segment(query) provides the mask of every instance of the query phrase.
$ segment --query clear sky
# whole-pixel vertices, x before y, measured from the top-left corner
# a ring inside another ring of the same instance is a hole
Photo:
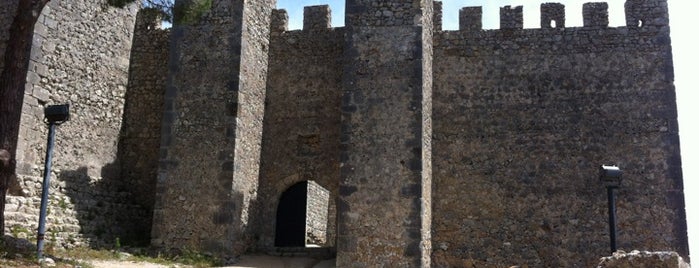
[[[684,180],[685,184],[685,196],[687,205],[690,251],[697,255],[699,250],[699,183],[696,179],[699,175],[699,124],[692,118],[699,115],[699,93],[696,88],[699,83],[699,71],[692,68],[692,64],[699,63],[699,51],[697,32],[694,20],[699,9],[699,1],[691,0],[669,0],[671,34],[675,68],[675,84],[677,91],[677,97]],[[443,0],[443,24],[445,29],[458,29],[458,10],[465,6],[483,6],[484,28],[489,29],[499,28],[499,7],[509,5],[523,5],[525,28],[537,28],[539,23],[539,4],[546,2],[558,2],[566,5],[566,26],[582,26],[582,5],[586,2],[596,2],[591,0],[586,1],[574,0],[464,0]],[[337,27],[344,25],[344,0],[278,0],[278,8],[283,8],[287,10],[290,20],[289,29],[300,29],[302,25],[303,11],[303,6],[328,4],[332,10],[332,26]],[[609,0],[610,26],[620,26],[624,24],[623,0]]]

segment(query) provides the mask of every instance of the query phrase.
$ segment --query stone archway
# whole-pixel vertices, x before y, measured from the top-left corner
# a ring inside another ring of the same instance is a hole
[[[306,217],[307,189],[307,181],[303,181],[295,184],[288,188],[281,196],[279,200],[276,217],[275,246],[280,247],[305,247]]]
[[[326,244],[327,240],[328,209],[329,207],[330,192],[313,181],[302,181],[291,186],[281,194],[277,208],[276,219],[275,242],[275,247],[318,247]]]

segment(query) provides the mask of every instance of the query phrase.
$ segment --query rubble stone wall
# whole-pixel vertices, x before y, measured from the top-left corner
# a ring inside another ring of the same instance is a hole
[[[8,196],[5,214],[7,233],[35,237],[38,220],[43,166],[46,149],[47,126],[43,123],[43,108],[47,105],[70,103],[71,120],[57,127],[52,171],[46,235],[48,242],[61,246],[112,244],[117,237],[124,241],[137,240],[140,226],[130,224],[145,217],[148,212],[130,202],[131,193],[120,190],[119,166],[117,155],[123,108],[128,79],[129,57],[137,9],[136,4],[122,8],[106,7],[103,1],[50,1],[36,23],[22,113],[18,150],[18,188]]]
[[[597,258],[609,250],[606,190],[599,181],[598,170],[602,164],[617,164],[625,173],[617,198],[618,244],[619,249],[677,250],[683,257],[688,254],[671,49],[665,1],[628,1],[627,6],[628,27],[606,28],[603,5],[591,5],[586,13],[587,27],[569,28],[479,30],[447,31],[435,34],[434,144],[433,239],[433,266],[444,267],[467,265],[494,266],[593,267]],[[549,13],[550,18],[563,15]],[[641,28],[637,20],[644,20]]]

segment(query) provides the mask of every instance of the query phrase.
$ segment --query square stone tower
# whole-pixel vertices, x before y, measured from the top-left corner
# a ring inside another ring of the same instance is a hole
[[[186,1],[176,2],[176,12],[182,16],[172,29],[168,84],[165,95],[159,172],[156,190],[157,194],[153,219],[152,242],[155,246],[186,248],[237,256],[250,244],[246,235],[249,204],[256,194],[265,92],[270,19],[275,0],[246,1],[240,0]]]
[[[363,267],[380,264],[388,266],[405,267],[429,266],[430,242],[430,198],[431,170],[430,157],[431,115],[432,1],[417,0],[385,1],[347,0],[346,5],[346,27],[345,68],[343,74],[344,97],[342,101],[341,176],[338,205],[338,248],[337,265],[345,267]]]

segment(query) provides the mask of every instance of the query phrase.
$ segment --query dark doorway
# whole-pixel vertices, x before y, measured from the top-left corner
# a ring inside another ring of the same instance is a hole
[[[293,185],[284,192],[281,196],[277,210],[276,223],[275,246],[280,247],[305,247],[306,229],[306,214],[307,192],[307,180]]]

